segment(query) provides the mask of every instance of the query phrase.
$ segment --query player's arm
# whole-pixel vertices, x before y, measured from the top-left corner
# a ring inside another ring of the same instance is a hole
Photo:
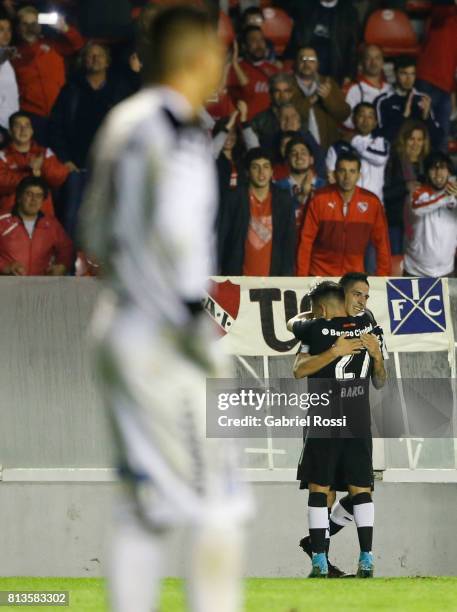
[[[419,189],[412,195],[411,206],[412,214],[417,217],[420,217],[428,215],[443,207],[452,208],[456,207],[457,203],[457,186],[452,183],[448,183],[445,190],[438,193],[431,193],[423,192]]]
[[[311,320],[313,317],[313,313],[310,311],[306,311],[308,312],[299,313],[295,316],[288,320],[286,324],[287,328],[288,331],[293,332],[293,327],[295,323],[305,320]]]
[[[363,349],[363,344],[359,338],[349,339],[342,334],[331,348],[317,355],[310,355],[307,353],[299,352],[296,357],[294,364],[293,371],[295,378],[303,378],[314,374],[338,358],[346,355],[357,354]]]
[[[376,389],[380,389],[385,385],[387,376],[384,364],[384,359],[378,338],[374,334],[369,333],[360,335],[360,339],[364,347],[368,352],[373,361],[373,368],[371,377],[373,384]]]

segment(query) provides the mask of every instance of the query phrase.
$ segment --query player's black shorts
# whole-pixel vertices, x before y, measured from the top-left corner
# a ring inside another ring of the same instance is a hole
[[[372,437],[367,438],[308,438],[305,442],[297,472],[297,479],[301,481],[300,488],[307,488],[309,482],[323,486],[329,486],[336,491],[346,491],[348,485],[363,487],[373,487],[374,482],[372,458]]]

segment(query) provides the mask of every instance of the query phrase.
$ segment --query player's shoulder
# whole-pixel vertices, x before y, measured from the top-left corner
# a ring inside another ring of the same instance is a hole
[[[304,319],[297,321],[293,324],[292,331],[296,338],[301,339],[309,335],[312,331],[318,327],[320,319]]]
[[[374,314],[371,310],[367,309],[366,308],[362,315],[360,315],[361,320],[365,322],[365,321],[372,324],[374,328],[376,325],[377,327],[377,322],[375,318]]]
[[[138,134],[143,134],[143,138],[148,131],[147,126],[152,125],[157,117],[159,105],[151,91],[144,90],[128,98],[117,105],[108,113],[96,138],[96,148],[98,156],[109,158],[116,157],[120,149],[128,142]]]
[[[362,199],[368,201],[368,202],[373,204],[373,205],[382,207],[382,204],[379,198],[372,192],[364,188],[360,187],[358,189],[358,197],[359,201]]]

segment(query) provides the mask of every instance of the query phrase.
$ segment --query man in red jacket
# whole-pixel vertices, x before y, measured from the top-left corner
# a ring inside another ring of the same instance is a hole
[[[52,151],[37,144],[33,139],[34,132],[31,121],[27,113],[20,111],[11,115],[9,122],[10,126],[11,143],[0,153],[0,212],[10,212],[14,205],[16,188],[23,178],[27,176],[41,177],[46,181],[47,185],[53,188],[60,187],[68,177],[70,170],[67,165],[59,161]],[[54,208],[50,192],[43,203],[42,212],[47,215],[54,216]]]
[[[297,258],[297,276],[340,276],[350,272],[363,272],[365,252],[370,241],[377,251],[377,264],[376,275],[385,276],[391,274],[391,254],[386,220],[383,207],[377,196],[370,192],[357,186],[361,165],[360,159],[352,152],[341,154],[337,160],[335,170],[336,184],[318,190],[310,202],[301,234]]]
[[[20,276],[27,275],[46,275],[59,276],[67,273],[73,262],[73,245],[60,224],[55,218],[44,216],[40,209],[47,194],[47,187],[43,180],[37,177],[26,177],[17,188],[17,204],[11,213],[0,215],[0,274]]]
[[[420,91],[429,95],[432,101],[432,105],[436,119],[444,132],[440,147],[443,152],[447,152],[448,139],[450,130],[450,119],[452,111],[451,95],[456,87],[457,55],[457,10],[454,6],[454,14],[449,13],[453,7],[434,7],[430,25],[420,54],[417,63],[417,84]]]
[[[35,130],[37,140],[42,144],[46,144],[47,118],[60,91],[65,82],[65,69],[64,58],[78,51],[84,45],[84,40],[76,29],[68,26],[63,17],[59,16],[57,23],[52,26],[61,36],[54,38],[47,38],[41,35],[41,27],[38,22],[38,10],[32,6],[25,6],[17,12],[18,24],[17,33],[20,41],[17,49],[17,53],[11,60],[17,79],[20,97],[20,108],[31,115]]]

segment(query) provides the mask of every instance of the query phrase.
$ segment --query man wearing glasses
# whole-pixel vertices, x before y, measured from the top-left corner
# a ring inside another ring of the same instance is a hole
[[[319,73],[319,61],[316,51],[310,47],[302,47],[297,53],[294,76],[295,82],[293,102],[307,123],[309,131],[324,149],[328,149],[339,137],[338,125],[346,120],[352,110],[346,102],[343,93],[333,78],[329,77],[322,77]]]
[[[18,186],[16,193],[16,204],[11,213],[0,215],[0,274],[18,276],[31,275],[38,276],[45,275],[58,276],[65,275],[69,270],[73,262],[73,246],[71,241],[56,218],[43,215],[41,209],[48,192],[47,184],[39,177],[25,177]]]

